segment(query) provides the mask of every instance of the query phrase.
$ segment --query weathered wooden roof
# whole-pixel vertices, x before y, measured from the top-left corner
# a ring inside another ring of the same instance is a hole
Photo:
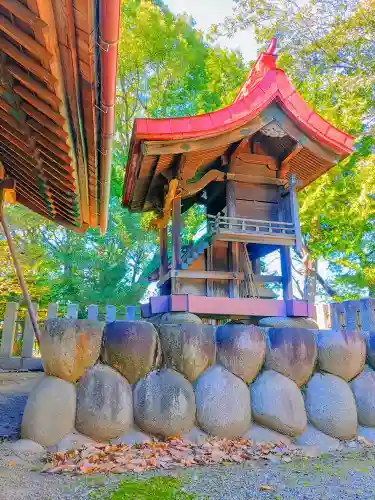
[[[276,67],[275,40],[272,40],[266,52],[260,54],[246,81],[232,104],[218,111],[197,116],[177,118],[153,119],[136,119],[134,125],[129,157],[126,169],[123,198],[123,205],[132,211],[161,210],[165,193],[165,184],[179,171],[180,178],[185,182],[194,177],[198,170],[203,171],[216,163],[216,169],[221,156],[230,156],[236,144],[248,137],[253,137],[257,134],[265,141],[271,156],[276,156],[282,163],[282,175],[296,174],[300,182],[300,190],[331,168],[335,163],[352,152],[353,138],[336,128],[313,111],[298,93],[288,79],[284,71]]]
[[[120,0],[0,0],[0,159],[8,176],[16,180],[16,200],[34,211],[60,224],[83,232],[89,227],[99,227],[105,232],[107,221],[110,175],[111,143],[113,134]]]

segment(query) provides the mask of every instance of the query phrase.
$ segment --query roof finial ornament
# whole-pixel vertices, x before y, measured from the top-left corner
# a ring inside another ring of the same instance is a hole
[[[275,55],[276,48],[277,44],[277,39],[278,38],[274,37],[270,40],[270,42],[265,52],[267,54]]]

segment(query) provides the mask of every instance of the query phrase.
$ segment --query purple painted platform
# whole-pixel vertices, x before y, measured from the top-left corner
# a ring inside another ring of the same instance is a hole
[[[151,297],[148,303],[142,305],[142,315],[146,318],[156,314],[171,312],[188,312],[202,316],[210,316],[214,317],[225,316],[231,316],[235,317],[242,316],[246,317],[250,316],[261,317],[278,316],[301,317],[315,317],[315,306],[304,301],[292,300],[289,301],[266,299],[228,298],[224,297],[209,297],[189,295],[169,295],[165,296]]]

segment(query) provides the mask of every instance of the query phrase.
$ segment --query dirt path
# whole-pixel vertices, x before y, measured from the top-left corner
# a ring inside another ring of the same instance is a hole
[[[375,499],[375,452],[353,452],[344,456],[326,457],[318,459],[299,459],[288,464],[276,465],[266,465],[262,462],[250,463],[239,466],[206,467],[191,469],[182,469],[162,473],[179,477],[186,481],[186,489],[196,494],[198,498],[207,498],[211,500],[247,500],[251,499],[296,500],[341,500],[352,499],[371,500]],[[36,469],[42,465],[39,460],[23,459],[11,453],[3,442],[0,446],[0,500],[70,500],[89,499],[91,492],[99,489],[100,497],[104,499],[103,486],[107,492],[115,486],[118,481],[130,476],[113,475],[109,477],[101,476],[71,477],[42,474]],[[272,486],[272,491],[259,491],[263,485]],[[136,476],[140,479],[150,477],[150,472]]]

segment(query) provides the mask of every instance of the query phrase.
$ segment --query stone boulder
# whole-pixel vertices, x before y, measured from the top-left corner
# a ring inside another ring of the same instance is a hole
[[[158,435],[165,437],[177,436],[192,429],[194,425],[195,414],[196,408],[194,394],[191,384],[179,373],[170,369],[164,369],[149,373],[146,377],[138,382],[134,389],[134,412],[135,420],[138,426],[147,433]]]
[[[236,324],[230,323],[223,326],[218,327],[216,333],[217,357],[217,361],[229,371],[243,380],[247,383],[251,383],[257,375],[263,365],[266,347],[265,338],[263,332],[257,327],[253,325]]]
[[[375,331],[373,331],[368,333],[366,341],[367,343],[367,355],[368,363],[372,366],[370,367],[375,368]]]
[[[275,443],[281,443],[288,446],[292,444],[291,438],[272,430],[256,424],[253,424],[250,429],[242,438],[246,439],[256,444]]]
[[[133,423],[133,415],[132,392],[131,387],[127,380],[116,371],[105,365],[97,364],[86,372],[77,385],[77,400],[76,429],[83,434],[88,436],[97,441],[105,441],[122,435],[130,429]]]
[[[311,425],[308,425],[304,433],[296,438],[295,443],[296,447],[301,446],[301,447],[308,446],[314,447],[319,453],[327,453],[338,450],[340,447],[340,442],[339,440],[324,433],[317,429]]]
[[[181,435],[181,439],[188,443],[195,445],[202,445],[209,440],[209,435],[197,427],[193,427],[190,431]]]
[[[354,397],[349,385],[341,378],[333,375],[327,374],[316,373],[308,383],[305,394],[305,402],[307,414],[310,422],[319,430],[335,438],[345,440],[350,440],[356,435],[357,425],[357,412]]]
[[[136,445],[148,443],[152,441],[152,438],[139,430],[132,428],[124,435],[110,441],[113,444],[119,444],[131,446]]]
[[[222,438],[230,438],[241,437],[249,429],[251,422],[251,416],[250,393],[245,383],[226,369],[219,365],[215,365],[202,374],[196,383],[195,390],[197,409],[197,420],[201,428],[206,432],[212,435]]]
[[[296,317],[267,317],[259,320],[259,327],[278,328],[303,328],[315,330],[319,330],[318,324],[312,318]]]
[[[160,324],[159,331],[163,354],[163,359],[167,367],[174,369],[184,375],[190,382],[194,382],[207,367],[214,363],[215,355],[214,328],[210,325],[204,325],[201,323],[185,323],[181,324]]]
[[[123,375],[132,385],[142,378],[150,371],[156,368],[160,362],[160,347],[158,335],[156,329],[151,323],[144,321],[115,321],[105,326],[101,354],[101,361],[115,369]]]
[[[299,386],[303,386],[311,376],[317,359],[317,347],[316,345],[314,331],[304,328],[269,328],[267,336],[267,348],[265,362],[265,368],[269,370],[274,370],[291,379]]]
[[[40,347],[41,355],[43,360],[44,370],[47,375],[55,376],[70,382],[75,382],[84,374],[86,370],[96,362],[99,356],[103,333],[104,323],[98,321],[69,319],[48,319],[41,329]]]
[[[319,366],[322,371],[327,372],[340,377],[347,381],[351,380],[359,374],[364,369],[366,358],[366,348],[365,341],[361,333],[357,332],[330,331],[327,330],[319,332],[317,337]]]
[[[358,420],[359,424],[369,427],[375,427],[375,372],[371,371],[364,371],[352,381],[350,385],[353,392],[357,408]]]
[[[44,447],[38,443],[28,439],[21,439],[14,442],[7,443],[9,449],[17,455],[20,456],[25,456],[40,457],[44,455],[45,451]]]
[[[251,390],[252,412],[254,420],[258,423],[283,434],[294,437],[303,433],[307,424],[306,414],[302,394],[295,382],[275,371],[267,370],[260,374],[251,386]]]
[[[28,439],[36,442],[45,447],[52,446],[64,436],[72,431],[74,427],[74,422],[76,410],[76,390],[74,385],[61,379],[49,376],[45,376],[41,380],[30,392],[26,405],[23,416],[21,428],[21,435],[23,439]]]
[[[186,324],[184,323],[202,324],[201,319],[197,315],[187,312],[167,312],[169,313],[158,314],[147,319],[151,322],[157,327],[163,324]]]
[[[96,446],[97,442],[88,437],[76,432],[65,435],[61,440],[56,443],[56,451],[61,452],[65,452],[79,449],[85,447],[89,447]]]

